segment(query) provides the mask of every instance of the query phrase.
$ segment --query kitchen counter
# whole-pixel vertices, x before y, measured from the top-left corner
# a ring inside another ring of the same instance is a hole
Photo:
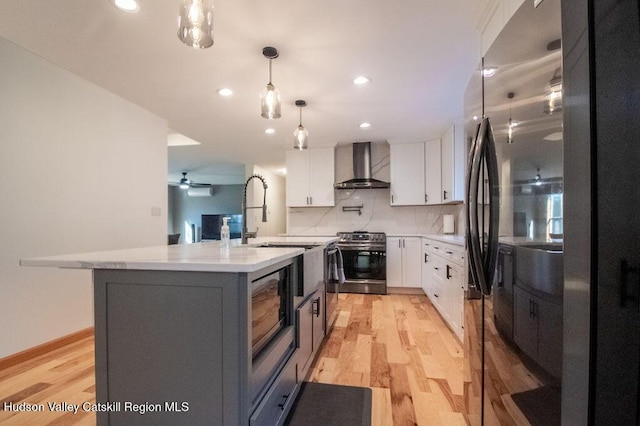
[[[206,425],[216,418],[220,425],[275,424],[285,419],[300,388],[302,359],[314,357],[296,346],[296,337],[310,341],[317,331],[303,330],[297,317],[313,320],[312,309],[315,299],[320,307],[320,297],[309,299],[307,316],[294,312],[293,300],[300,285],[303,248],[289,247],[258,247],[264,243],[314,245],[323,246],[335,241],[338,237],[261,237],[251,240],[249,245],[240,245],[240,240],[232,240],[230,249],[221,249],[219,241],[128,249],[35,258],[21,260],[21,265],[83,269],[93,269],[94,290],[96,402],[102,407],[113,402],[116,409],[96,412],[97,425],[140,423],[142,413],[144,424],[174,424]],[[260,351],[254,354],[254,332],[265,317],[258,302],[254,304],[254,293],[258,287],[261,298],[267,291],[280,293],[280,285],[289,295],[282,309],[281,328]],[[142,405],[143,413],[126,409],[127,401]],[[267,277],[269,285],[255,286]],[[279,279],[277,289],[271,282]]]
[[[262,237],[251,239],[249,245],[240,245],[240,239],[231,240],[231,249],[222,251],[219,241],[214,241],[190,244],[167,245],[138,248],[24,259],[19,262],[23,266],[39,266],[78,269],[115,269],[173,271],[232,272],[253,272],[303,253],[303,248],[267,247],[257,247],[258,245],[268,243],[317,244],[324,245],[337,241],[337,237],[313,237]]]
[[[422,234],[400,233],[391,233],[386,235],[389,237],[408,237],[412,236],[417,237],[422,237],[443,242],[465,247],[465,235],[455,235],[433,234]]]
[[[556,239],[539,238],[517,237],[509,237],[499,236],[499,243],[515,246],[531,244],[555,244],[562,245],[563,241]]]

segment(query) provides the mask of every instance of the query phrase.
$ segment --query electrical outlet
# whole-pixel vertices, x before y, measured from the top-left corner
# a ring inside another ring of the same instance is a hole
[[[154,216],[160,216],[162,215],[162,211],[161,207],[153,206],[152,205],[151,211],[151,215]]]

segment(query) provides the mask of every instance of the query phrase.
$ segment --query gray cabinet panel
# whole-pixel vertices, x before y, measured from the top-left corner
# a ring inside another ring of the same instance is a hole
[[[109,401],[129,401],[140,404],[161,404],[160,417],[150,413],[143,415],[135,411],[121,411],[110,414],[110,424],[205,424],[208,418],[199,415],[207,411],[223,413],[222,366],[222,349],[218,343],[223,340],[221,288],[157,286],[107,283],[107,333],[109,337],[109,345],[107,351]],[[165,412],[164,403],[173,401],[189,403],[189,411],[172,414]],[[201,369],[202,365],[209,365],[208,369]],[[162,384],[171,383],[171,388]],[[134,382],[129,377],[137,377]]]
[[[539,336],[538,361],[541,367],[550,373],[555,377],[561,377],[562,357],[562,305],[549,302],[540,299],[537,303],[539,318]]]
[[[298,358],[299,364],[303,373],[306,372],[312,358],[313,346],[313,315],[312,311],[313,307],[313,300],[315,300],[315,292],[311,297],[304,302],[296,311],[298,324]]]
[[[325,336],[325,323],[324,319],[325,303],[323,295],[324,295],[324,284],[321,284],[318,291],[314,297],[315,301],[315,305],[312,310],[313,318],[312,317],[313,325],[313,339],[312,344],[313,348],[313,352],[316,352]]]
[[[518,286],[514,286],[515,303],[514,308],[514,341],[520,348],[524,352],[543,369],[556,378],[560,378],[562,361],[562,305],[550,302],[534,295]]]
[[[514,293],[514,340],[519,347],[532,359],[536,359],[538,348],[538,325],[533,313],[534,311],[533,302],[529,293],[516,286]]]

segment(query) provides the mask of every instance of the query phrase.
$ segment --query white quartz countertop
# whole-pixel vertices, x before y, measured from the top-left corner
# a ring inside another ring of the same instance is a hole
[[[23,259],[19,262],[23,266],[40,266],[79,269],[114,269],[225,272],[253,272],[303,253],[305,249],[282,247],[257,247],[258,245],[268,243],[283,243],[307,245],[326,245],[337,240],[337,237],[262,237],[249,240],[249,245],[240,245],[240,240],[232,240],[229,250],[221,249],[218,241],[205,242],[192,244],[180,244],[74,254],[35,258]]]
[[[465,245],[465,235],[455,235],[433,234],[407,234],[393,233],[391,234],[387,234],[387,237],[409,237],[411,236],[428,238],[434,240],[452,244],[464,247]]]

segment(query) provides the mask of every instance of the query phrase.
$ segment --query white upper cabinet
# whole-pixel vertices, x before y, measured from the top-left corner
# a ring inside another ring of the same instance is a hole
[[[466,147],[463,128],[462,124],[450,126],[441,139],[437,139],[425,142],[409,143],[390,143],[391,201],[391,206],[412,205],[423,205],[457,203],[464,201],[464,185],[466,154]]]
[[[425,204],[442,204],[442,195],[441,191],[442,181],[441,143],[440,139],[425,142],[425,155],[424,159],[425,169]]]
[[[327,149],[311,149],[302,151],[296,150],[287,151],[286,156],[287,177],[286,182],[286,201],[288,207],[335,206],[334,189],[334,166],[335,160],[333,148]]]
[[[463,125],[451,125],[443,136],[441,145],[442,171],[442,203],[464,202],[465,172],[466,148]]]
[[[390,190],[392,206],[407,205],[420,205],[425,204],[425,169],[424,158],[425,146],[423,142],[416,142],[418,143],[390,144],[390,177],[391,183]]]

